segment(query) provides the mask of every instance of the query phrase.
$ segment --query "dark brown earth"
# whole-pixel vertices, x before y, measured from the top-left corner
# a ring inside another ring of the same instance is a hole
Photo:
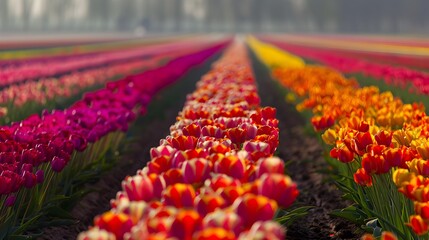
[[[349,205],[341,197],[341,193],[327,177],[318,172],[329,167],[323,157],[323,149],[317,138],[308,133],[308,120],[304,119],[302,115],[296,111],[294,105],[286,103],[284,99],[284,95],[276,82],[272,80],[267,69],[253,57],[253,67],[256,78],[258,82],[259,93],[263,106],[271,106],[277,108],[277,118],[279,119],[280,139],[280,143],[277,151],[278,156],[287,162],[287,172],[297,184],[300,194],[296,201],[296,205],[303,206],[314,206],[306,216],[294,222],[287,230],[287,239],[292,240],[303,240],[318,239],[320,240],[359,239],[362,234],[358,227],[343,219],[329,215],[332,210],[344,208]]]
[[[346,207],[347,203],[341,199],[341,194],[329,180],[328,178],[317,171],[326,169],[327,165],[322,156],[323,150],[317,139],[306,132],[306,120],[295,110],[294,106],[285,102],[284,97],[278,86],[270,77],[266,68],[252,57],[255,76],[258,81],[260,97],[264,106],[272,106],[277,108],[277,117],[280,122],[280,143],[277,155],[288,162],[287,169],[289,174],[298,186],[300,193],[296,203],[297,206],[314,206],[305,217],[301,218],[288,227],[287,238],[292,240],[331,239],[358,239],[361,234],[358,227],[343,219],[328,215],[332,210]],[[130,131],[130,136],[135,139],[124,144],[123,155],[115,168],[102,175],[99,181],[87,185],[86,188],[98,190],[87,195],[73,208],[72,215],[77,220],[76,224],[66,226],[45,228],[43,236],[38,239],[76,239],[78,233],[87,229],[92,223],[94,217],[110,208],[109,202],[120,189],[121,182],[127,175],[131,175],[144,166],[149,158],[149,148],[159,145],[159,140],[169,134],[169,126],[175,122],[175,118],[185,102],[186,94],[192,92],[195,88],[195,84],[209,68],[209,63],[193,70],[177,83],[169,87],[156,96],[148,111],[147,115],[138,119],[135,125]]]

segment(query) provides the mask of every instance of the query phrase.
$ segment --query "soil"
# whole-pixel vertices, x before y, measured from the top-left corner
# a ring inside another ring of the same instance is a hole
[[[287,232],[287,240],[304,240],[316,239],[320,240],[359,239],[362,234],[357,226],[343,219],[329,215],[332,210],[345,208],[350,204],[341,198],[341,193],[327,177],[318,171],[325,170],[328,166],[323,156],[323,149],[317,138],[309,134],[307,120],[296,110],[294,105],[285,102],[283,92],[279,89],[279,85],[271,78],[267,68],[260,63],[252,56],[253,68],[258,84],[259,93],[263,106],[271,106],[277,108],[277,118],[279,119],[280,141],[277,151],[277,155],[287,162],[287,172],[297,185],[300,193],[295,204],[301,206],[314,206],[305,217],[299,219],[289,226]]]
[[[287,239],[293,240],[330,239],[358,239],[361,234],[358,227],[345,220],[329,215],[332,210],[348,207],[348,203],[341,199],[341,193],[325,176],[318,172],[328,167],[322,155],[323,149],[318,140],[306,132],[307,121],[295,109],[293,105],[286,103],[282,92],[271,78],[267,69],[252,56],[255,77],[258,81],[259,92],[263,106],[272,106],[277,108],[277,116],[279,120],[280,136],[280,144],[277,151],[278,156],[287,161],[287,172],[297,184],[300,194],[296,202],[296,206],[314,206],[305,217],[299,219],[289,226],[287,232]],[[149,148],[159,145],[159,140],[165,137],[169,132],[170,125],[174,123],[178,112],[182,109],[187,94],[195,90],[195,84],[205,72],[209,70],[209,65],[216,57],[208,63],[193,70],[178,82],[164,90],[156,96],[146,115],[138,119],[130,134],[136,140],[127,142],[125,152],[115,168],[103,174],[98,182],[88,184],[87,188],[98,190],[85,196],[73,209],[72,214],[77,220],[76,224],[59,227],[49,227],[44,230],[43,237],[38,238],[48,240],[75,239],[80,232],[86,230],[92,223],[94,217],[99,214],[110,209],[109,202],[121,188],[121,181],[128,175],[133,175],[139,169],[143,168],[149,159]]]

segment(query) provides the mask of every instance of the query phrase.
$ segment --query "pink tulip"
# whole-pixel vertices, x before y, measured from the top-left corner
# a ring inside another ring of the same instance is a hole
[[[122,188],[123,190],[131,201],[151,201],[154,197],[154,193],[153,184],[151,180],[148,176],[144,175],[138,175],[131,177],[127,177],[126,179],[122,181]]]

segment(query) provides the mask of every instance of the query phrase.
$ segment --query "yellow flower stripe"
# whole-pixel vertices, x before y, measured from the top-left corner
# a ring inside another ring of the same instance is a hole
[[[262,43],[255,38],[251,36],[247,38],[248,44],[253,50],[257,56],[263,63],[272,68],[278,67],[299,68],[304,67],[305,65],[304,61],[300,58],[294,55],[285,52],[269,44]]]

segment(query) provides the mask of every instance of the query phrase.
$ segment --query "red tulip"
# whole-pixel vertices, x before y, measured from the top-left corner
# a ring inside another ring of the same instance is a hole
[[[115,235],[116,239],[121,240],[123,239],[124,234],[130,231],[133,225],[133,221],[132,220],[128,215],[121,213],[114,213],[110,211],[96,217],[94,221],[94,225],[100,227],[98,228],[103,229]]]
[[[240,181],[224,174],[218,174],[213,177],[205,181],[205,186],[210,187],[213,191],[217,191],[218,189],[222,189],[227,187],[230,186],[240,186]]]
[[[295,200],[299,193],[296,186],[289,177],[282,174],[265,174],[261,176],[260,184],[258,189],[258,193],[269,198],[276,201],[279,206],[286,208],[290,206]]]
[[[368,174],[364,168],[361,168],[357,170],[356,173],[354,173],[353,177],[355,182],[360,185],[362,186],[366,186],[368,187],[372,186],[372,176]]]
[[[201,131],[202,136],[206,136],[213,137],[218,139],[219,138],[223,138],[224,134],[223,135],[223,130],[216,126],[212,125],[207,125],[209,126],[204,126]]]
[[[196,195],[195,191],[192,185],[186,184],[178,183],[168,187],[167,188],[163,193],[163,195],[164,203],[167,205],[174,206],[178,208],[191,207],[193,207],[193,203]]]
[[[257,164],[256,173],[256,177],[260,177],[265,173],[274,173],[283,174],[285,170],[285,166],[283,161],[280,158],[276,157],[267,157],[269,158],[264,158],[259,160]]]
[[[183,135],[186,136],[192,136],[197,137],[197,138],[201,136],[201,133],[202,131],[200,126],[194,123],[191,124],[182,128]]]
[[[277,211],[277,206],[276,202],[264,196],[251,194],[252,193],[248,193],[236,199],[233,205],[236,210],[236,213],[242,218],[244,227],[248,229],[257,221],[265,221],[272,220],[276,211]]]
[[[198,139],[196,137],[190,136],[182,136],[175,137],[171,139],[171,146],[179,150],[182,150],[195,149],[197,142]]]
[[[162,156],[172,157],[173,155],[177,150],[171,147],[172,146],[165,145],[163,145],[155,148],[151,148],[150,151],[150,155],[151,159]]]
[[[201,183],[210,177],[210,175],[212,167],[212,163],[209,161],[203,158],[196,158],[187,161],[183,163],[182,167],[183,177],[184,182],[187,183],[193,184],[194,183]]]
[[[245,192],[244,188],[240,186],[229,186],[227,187],[218,189],[217,192],[221,194],[221,195],[226,201],[228,205],[232,204],[235,200],[244,194]]]
[[[262,118],[267,119],[275,119],[276,117],[276,108],[270,107],[265,107],[260,110],[262,117]]]
[[[214,211],[217,209],[226,207],[226,203],[224,199],[219,195],[214,193],[210,194],[208,194],[200,195],[195,198],[195,207],[198,212],[201,216],[205,216],[206,214]]]
[[[391,167],[389,163],[384,157],[382,152],[385,148],[379,145],[375,145],[371,147],[369,152],[364,154],[362,158],[362,166],[365,170],[367,173],[371,174],[375,173],[376,174],[381,174],[389,172],[389,171]]]
[[[429,227],[427,223],[423,220],[421,216],[417,215],[412,215],[410,218],[410,222],[406,224],[411,227],[414,232],[418,235],[422,235],[427,233],[429,229]]]
[[[200,215],[194,210],[180,210],[174,219],[172,224],[171,227],[170,235],[179,239],[188,240],[192,240],[192,237],[194,233],[202,229],[202,219]]]
[[[240,128],[236,127],[237,128],[231,128],[227,130],[226,131],[226,137],[230,139],[233,142],[231,143],[239,144],[243,143],[246,139],[246,131]]]
[[[251,154],[257,152],[255,153],[260,153],[260,156],[263,157],[268,157],[271,153],[270,145],[267,143],[259,141],[247,141],[243,144],[243,148],[241,148]],[[255,160],[257,160],[256,158]]]
[[[384,130],[382,130],[380,131],[374,135],[374,137],[378,145],[383,145],[387,147],[390,147],[391,145],[393,134],[393,132],[389,132]]]
[[[226,156],[215,163],[214,167],[214,171],[217,173],[222,173],[237,179],[240,179],[244,177],[245,171],[246,169],[245,162],[237,157],[238,156]]]
[[[159,174],[164,172],[170,169],[172,166],[170,157],[166,156],[160,156],[154,158],[147,164],[148,170],[148,174],[153,173]]]
[[[147,201],[145,202],[151,201],[154,197],[153,191],[154,192],[152,180],[147,176],[145,175],[136,175],[132,177],[128,176],[125,180],[122,181],[122,187],[123,191],[127,194],[128,198],[132,201]]]
[[[165,181],[167,187],[168,186],[178,183],[184,183],[183,174],[182,170],[181,169],[173,168],[175,169],[170,169],[164,173],[162,175]]]
[[[416,214],[422,217],[425,221],[429,220],[429,203],[427,202],[422,203],[418,202],[414,202],[414,209]]]
[[[347,147],[343,146],[339,148],[333,148],[330,152],[330,156],[344,163],[348,163],[354,161],[354,153],[350,151]]]

